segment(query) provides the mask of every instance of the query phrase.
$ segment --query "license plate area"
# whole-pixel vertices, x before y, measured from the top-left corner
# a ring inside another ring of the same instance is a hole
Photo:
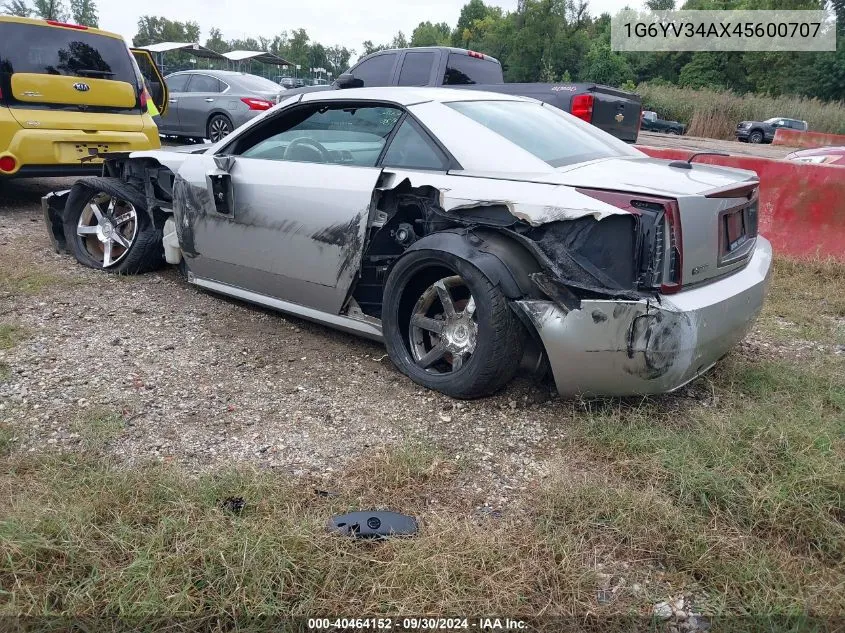
[[[97,164],[103,161],[102,155],[110,152],[121,151],[125,150],[125,143],[90,143],[62,142],[56,144],[56,152],[58,161],[62,163],[92,163]]]

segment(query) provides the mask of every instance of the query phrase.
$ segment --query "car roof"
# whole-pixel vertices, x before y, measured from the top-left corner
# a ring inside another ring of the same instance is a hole
[[[122,36],[116,33],[93,27],[82,27],[78,25],[56,21],[51,25],[47,20],[5,15],[0,15],[0,22],[5,23],[13,23],[28,24],[48,28],[69,29],[85,31],[94,34],[106,36],[121,40],[125,40]]]
[[[493,92],[447,88],[421,87],[373,87],[369,88],[357,88],[338,90],[310,92],[303,95],[302,102],[325,100],[381,100],[395,103],[405,106],[433,101],[444,103],[458,101],[520,101],[531,102],[535,100],[523,97]]]
[[[168,75],[169,76],[180,74],[204,74],[212,76],[229,77],[246,76],[251,74],[249,73],[235,71],[211,69],[186,69],[188,70],[177,71]]]

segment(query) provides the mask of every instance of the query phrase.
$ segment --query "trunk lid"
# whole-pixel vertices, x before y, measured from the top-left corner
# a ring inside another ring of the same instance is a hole
[[[607,189],[669,198],[677,201],[680,224],[677,238],[681,243],[681,287],[686,288],[721,277],[745,265],[753,252],[757,234],[758,198],[758,176],[751,171],[693,163],[692,169],[669,167],[667,161],[649,158],[611,158],[560,168],[554,176],[554,182],[580,188]],[[667,251],[664,261],[669,262],[668,252],[675,238],[667,220],[663,242]],[[613,180],[609,181],[608,174],[613,174]]]

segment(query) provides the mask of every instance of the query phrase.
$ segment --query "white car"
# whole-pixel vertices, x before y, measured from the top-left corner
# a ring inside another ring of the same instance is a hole
[[[119,273],[139,273],[167,262],[181,266],[190,283],[384,342],[392,362],[415,382],[458,398],[482,397],[504,386],[520,369],[551,374],[561,394],[614,395],[657,393],[674,390],[707,370],[743,338],[762,308],[773,256],[769,242],[757,234],[758,180],[753,172],[653,159],[585,122],[538,101],[499,94],[432,88],[365,88],[294,95],[209,148],[139,152],[106,162],[108,178],[82,179],[70,190],[45,197],[45,213],[56,248],[69,250],[83,264]]]

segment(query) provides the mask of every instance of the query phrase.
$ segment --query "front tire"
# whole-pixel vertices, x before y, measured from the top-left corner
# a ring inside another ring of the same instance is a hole
[[[69,250],[80,263],[86,266],[117,274],[139,274],[160,268],[164,264],[162,237],[162,230],[156,228],[147,212],[145,195],[138,190],[117,178],[94,177],[82,179],[76,183],[69,194],[65,209],[63,223],[65,239]]]
[[[234,129],[234,126],[231,120],[226,115],[218,114],[211,117],[207,126],[207,134],[209,139],[213,144],[230,135]]]
[[[749,143],[756,144],[761,144],[764,139],[764,135],[762,131],[756,130],[750,134],[748,139]]]
[[[506,385],[517,371],[524,349],[526,333],[523,325],[512,311],[505,296],[480,271],[467,261],[446,252],[421,250],[406,254],[395,266],[386,281],[382,314],[384,337],[389,357],[399,370],[418,384],[455,398],[470,399],[489,395]]]

